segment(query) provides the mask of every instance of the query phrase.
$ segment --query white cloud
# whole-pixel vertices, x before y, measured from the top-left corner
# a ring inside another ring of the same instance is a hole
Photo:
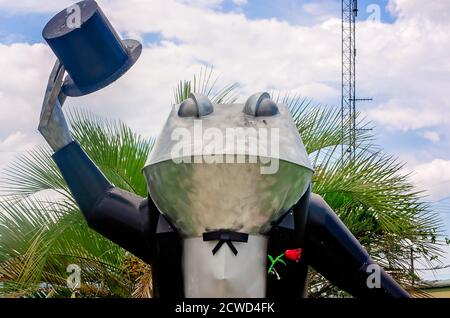
[[[424,131],[423,133],[423,137],[428,140],[432,142],[432,143],[436,143],[440,141],[440,136],[438,132],[434,131]]]
[[[114,26],[121,32],[144,38],[146,33],[160,32],[164,40],[159,44],[147,45],[140,60],[122,79],[99,92],[80,98],[69,99],[65,107],[85,106],[97,113],[123,119],[135,129],[147,135],[156,135],[169,111],[174,85],[181,79],[187,79],[200,69],[203,62],[214,65],[223,83],[238,81],[242,83],[241,99],[256,91],[273,89],[298,93],[328,104],[340,104],[340,20],[332,17],[331,12],[321,12],[327,5],[306,7],[313,14],[326,17],[321,23],[300,26],[273,19],[249,20],[242,14],[235,12],[225,13],[214,9],[223,2],[216,0],[151,1],[133,0],[126,1],[98,0]],[[444,140],[448,132],[442,129],[449,124],[450,110],[447,90],[450,85],[450,63],[447,57],[450,50],[450,25],[445,18],[450,9],[449,1],[437,1],[436,7],[417,0],[396,0],[390,2],[390,9],[400,16],[394,24],[360,22],[358,29],[358,56],[359,92],[382,97],[386,101],[374,106],[365,113],[378,124],[394,131],[424,130],[436,132],[423,137],[432,140]],[[0,139],[5,139],[18,130],[31,141],[42,140],[35,131],[46,81],[54,59],[53,55],[47,46],[22,44],[0,45],[0,68],[5,76],[0,78],[0,117],[2,121],[0,128]],[[12,12],[57,12],[72,1],[51,0],[43,1],[12,1],[0,0],[0,8]]]
[[[423,23],[427,23],[431,21],[434,23],[443,23],[448,24],[450,23],[449,2],[446,0],[435,0],[431,3],[427,3],[423,1],[417,0],[390,0],[388,5],[388,9],[391,13],[396,15],[403,19],[409,19],[413,18]]]
[[[448,124],[450,116],[450,101],[447,97],[447,89],[450,85],[450,63],[448,59],[448,52],[450,48],[450,40],[448,36],[450,29],[450,20],[444,18],[450,10],[450,1],[436,1],[431,4],[423,1],[413,0],[396,0],[390,2],[390,9],[400,15],[394,24],[383,24],[367,22],[360,24],[358,31],[358,72],[361,79],[359,89],[368,94],[382,97],[387,101],[376,105],[367,112],[370,118],[379,124],[394,130],[413,130]]]
[[[9,135],[5,138],[0,140],[0,176],[6,167],[7,168],[8,164],[13,158],[19,154],[24,151],[32,148],[36,144],[37,140],[36,136],[31,136],[31,138],[28,134],[18,131]]]
[[[27,142],[26,137],[22,132],[18,131],[10,135],[6,138],[4,140],[0,140],[0,152],[6,152],[10,151],[13,147],[17,148],[19,146],[23,146],[20,148],[26,148],[26,147],[31,145],[31,143]]]
[[[391,100],[366,111],[369,118],[379,124],[393,131],[407,131],[436,126],[450,122],[450,118],[442,115],[441,113],[432,108],[426,108],[425,105],[428,105],[428,101],[422,101],[422,103],[414,101],[407,103],[403,98],[392,98]]]
[[[224,0],[175,0],[183,4],[189,5],[202,8],[219,8],[223,1]]]
[[[442,199],[446,197],[450,194],[449,187],[450,189],[450,160],[439,159],[435,159],[430,162],[425,163],[417,165],[414,169],[414,173],[412,174],[412,178],[415,184],[420,188],[426,191],[426,192],[430,197],[430,199],[434,201]]]
[[[326,0],[315,0],[309,2],[302,5],[303,10],[308,14],[317,17],[322,21],[329,18],[336,17],[340,16],[341,12],[341,6],[340,2],[336,1],[331,2]],[[303,1],[299,1],[300,3]]]
[[[246,5],[248,2],[247,0],[233,0],[233,2],[235,5],[242,6]]]
[[[50,51],[45,45],[41,44],[30,45],[26,44],[18,44],[6,45],[0,44],[0,68],[3,72],[0,81],[0,171],[19,153],[31,147],[42,140],[36,131],[39,114],[42,103],[42,97],[51,64],[54,57],[52,57]]]
[[[339,45],[339,31],[336,25],[337,21],[308,28],[297,27],[275,20],[249,21],[242,14],[217,12],[172,1],[127,1],[103,1],[105,10],[117,29],[139,35],[149,32],[162,32],[164,38],[175,38],[181,40],[180,45],[165,40],[159,45],[150,45],[145,48],[141,58],[128,74],[112,85],[99,92],[82,98],[68,99],[66,105],[84,106],[98,113],[123,119],[134,128],[146,134],[153,135],[157,134],[170,108],[174,86],[181,79],[188,79],[201,68],[201,61],[214,65],[223,83],[238,81],[242,83],[242,94],[243,98],[256,91],[274,89],[299,91],[306,90],[309,96],[321,101],[323,96],[333,98],[340,94],[333,88],[338,82],[339,65],[331,62],[339,57],[337,50],[334,58],[330,57],[329,44]],[[42,96],[54,58],[48,47],[44,45],[15,44],[11,45],[0,45],[0,67],[7,76],[0,79],[0,96],[3,105],[9,105],[0,109],[1,118],[5,118],[5,124],[0,129],[0,138],[18,129],[34,134],[41,105]],[[329,39],[323,43],[313,44],[317,36]],[[335,83],[321,83],[323,78],[336,79]]]
[[[67,7],[71,5],[75,1],[69,0],[48,0],[44,1],[28,0],[15,1],[5,0],[0,0],[0,8],[5,11],[12,13],[26,13],[37,12],[41,13],[46,12],[58,12]]]

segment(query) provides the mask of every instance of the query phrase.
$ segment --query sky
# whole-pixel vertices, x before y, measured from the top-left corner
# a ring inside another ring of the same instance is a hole
[[[121,37],[139,39],[144,45],[142,56],[133,68],[117,82],[98,92],[84,97],[68,99],[64,108],[85,107],[100,115],[123,120],[136,131],[148,136],[157,136],[173,103],[173,89],[179,80],[189,79],[205,65],[213,65],[220,85],[240,82],[240,101],[256,92],[267,90],[289,92],[310,98],[319,103],[336,107],[340,105],[341,65],[341,46],[340,1],[335,0],[97,0]],[[371,97],[374,101],[358,105],[363,116],[374,124],[378,145],[405,164],[404,172],[411,173],[411,181],[426,193],[426,198],[440,214],[450,236],[450,99],[448,93],[450,82],[450,0],[438,0],[429,2],[418,0],[359,0],[357,40],[357,97]],[[64,0],[0,0],[0,92],[0,170],[19,153],[44,142],[36,130],[44,91],[55,57],[41,37],[42,28],[52,16],[73,2]],[[450,278],[450,269],[437,273],[437,278]]]

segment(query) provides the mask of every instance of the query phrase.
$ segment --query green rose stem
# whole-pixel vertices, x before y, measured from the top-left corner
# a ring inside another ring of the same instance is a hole
[[[282,279],[281,278],[276,270],[274,266],[279,262],[285,265],[286,267],[286,264],[282,258],[284,255],[284,253],[278,256],[274,259],[273,258],[271,255],[268,255],[268,257],[271,262],[271,264],[268,270],[269,275],[270,274],[274,274],[276,275],[278,280]]]

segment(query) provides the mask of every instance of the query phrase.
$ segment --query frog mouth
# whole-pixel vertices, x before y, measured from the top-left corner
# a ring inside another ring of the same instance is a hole
[[[203,233],[222,229],[237,232],[246,233],[251,235],[265,234],[271,229],[271,222],[277,219],[286,212],[298,201],[308,188],[312,175],[312,171],[305,167],[279,159],[278,171],[273,174],[261,174],[261,159],[254,163],[220,163],[208,164],[204,162],[196,163],[174,163],[171,159],[146,166],[143,171],[147,181],[150,196],[162,214],[169,218],[172,223],[183,237],[201,237]]]

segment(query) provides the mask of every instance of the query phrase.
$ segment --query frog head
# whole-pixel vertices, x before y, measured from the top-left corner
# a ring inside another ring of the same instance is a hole
[[[268,93],[258,93],[251,96],[245,104],[213,104],[206,96],[192,93],[189,98],[173,108],[149,156],[143,171],[148,184],[149,193],[158,208],[185,237],[196,237],[205,232],[224,229],[252,234],[263,234],[270,230],[272,222],[289,210],[303,195],[310,185],[313,170],[301,138],[287,106],[275,103]]]

